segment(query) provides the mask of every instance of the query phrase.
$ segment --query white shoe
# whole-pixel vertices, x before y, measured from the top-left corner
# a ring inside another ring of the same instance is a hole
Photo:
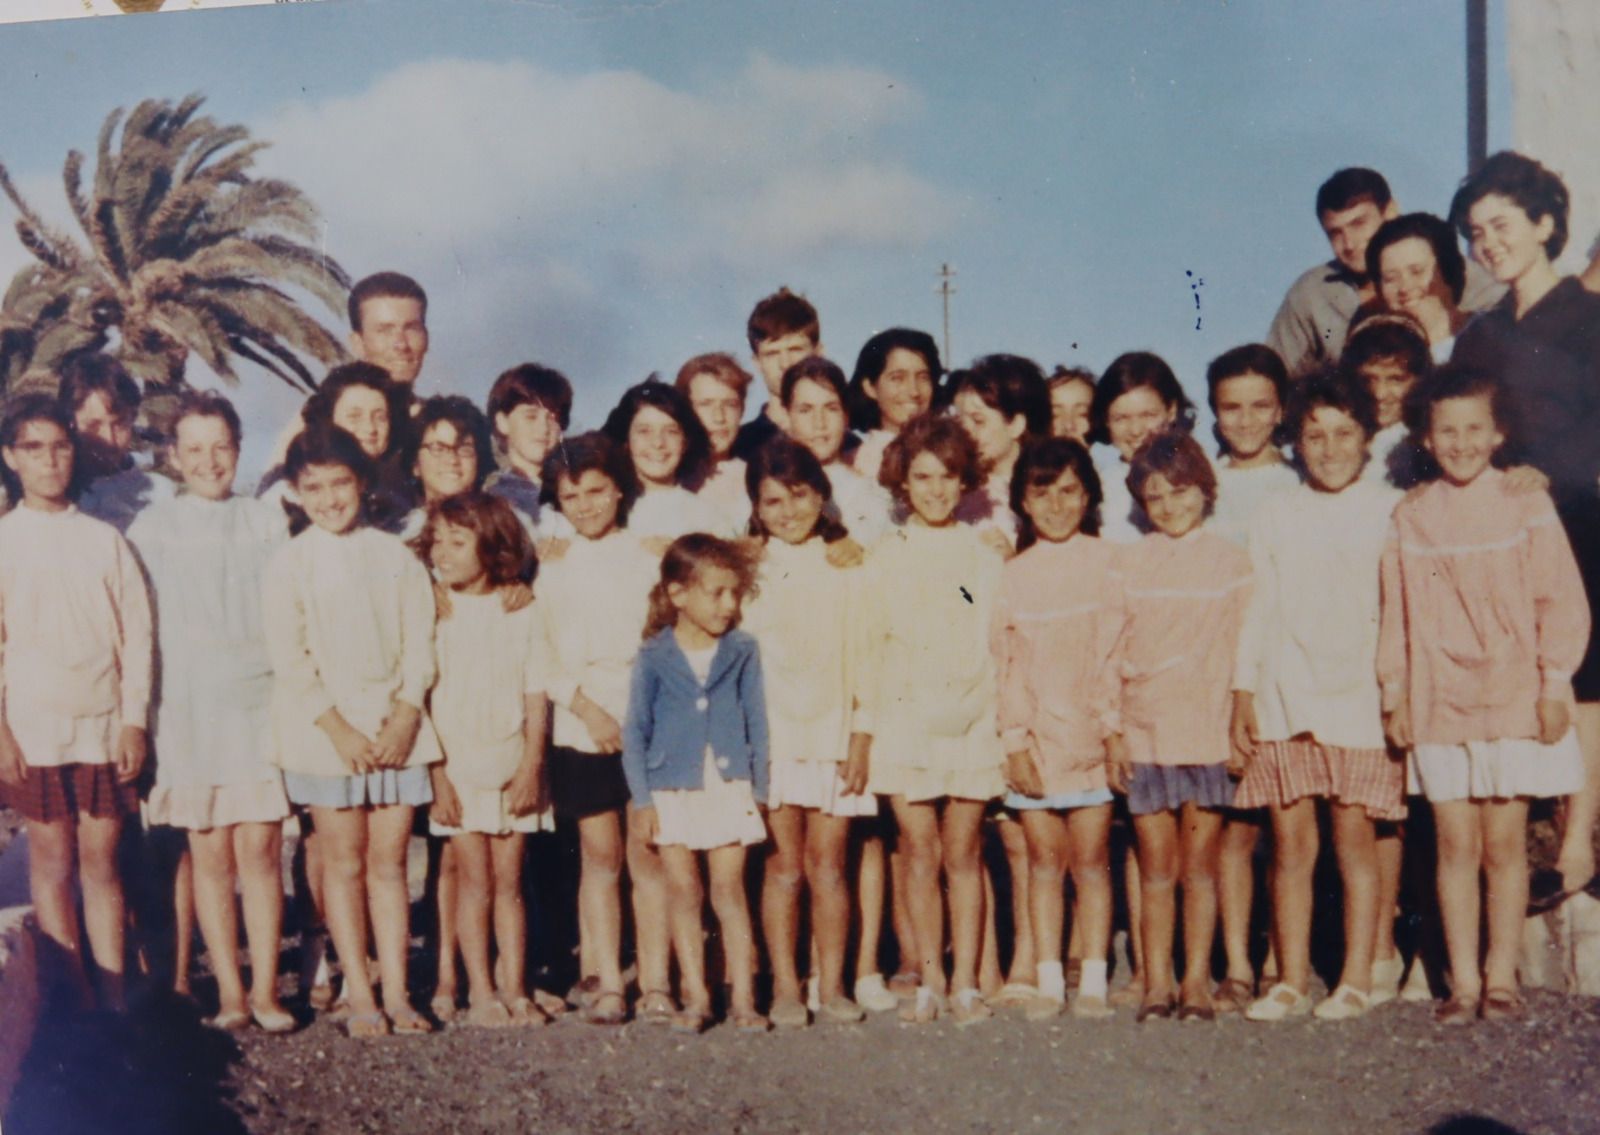
[[[1434,999],[1423,961],[1419,953],[1413,960],[1399,993],[1400,1000],[1409,1003],[1428,1003]]]
[[[1313,1015],[1320,1020],[1338,1021],[1355,1019],[1365,1015],[1370,1006],[1370,996],[1352,987],[1341,985],[1327,998],[1318,1004],[1313,1011]]]
[[[1405,972],[1404,958],[1398,952],[1386,959],[1375,959],[1371,968],[1371,991],[1369,997],[1369,1005],[1376,1006],[1393,1000],[1399,995],[1401,982]]]
[[[899,1000],[888,988],[881,973],[873,973],[858,979],[855,986],[855,1001],[864,1008],[872,1012],[887,1012],[895,1010],[899,1005]]]
[[[1292,987],[1280,982],[1272,986],[1268,993],[1251,1004],[1245,1009],[1244,1015],[1246,1019],[1257,1022],[1275,1022],[1307,1015],[1312,1011],[1312,1002],[1309,996],[1296,990]]]

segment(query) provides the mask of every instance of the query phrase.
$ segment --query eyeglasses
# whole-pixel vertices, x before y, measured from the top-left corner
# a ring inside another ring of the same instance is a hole
[[[476,448],[472,441],[468,440],[453,445],[442,442],[430,442],[422,444],[419,448],[420,452],[436,460],[442,460],[452,456],[462,459],[476,455]]]

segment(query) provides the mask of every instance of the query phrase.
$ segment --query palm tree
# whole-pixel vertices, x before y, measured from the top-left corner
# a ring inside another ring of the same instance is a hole
[[[16,232],[35,260],[15,274],[0,306],[0,383],[7,389],[52,385],[54,367],[69,354],[108,347],[152,393],[181,387],[190,351],[226,382],[237,384],[236,359],[252,361],[298,390],[316,387],[306,359],[330,366],[345,357],[341,341],[301,307],[289,288],[298,289],[341,313],[350,280],[338,263],[317,247],[321,234],[316,207],[294,184],[250,174],[255,157],[268,143],[251,139],[247,129],[196,116],[204,98],[194,94],[177,103],[144,99],[124,119],[121,107],[109,114],[101,130],[92,186],[87,195],[82,184],[85,159],[76,149],[68,154],[63,171],[65,194],[84,241],[56,230],[21,196],[1,163],[0,189],[17,209]]]

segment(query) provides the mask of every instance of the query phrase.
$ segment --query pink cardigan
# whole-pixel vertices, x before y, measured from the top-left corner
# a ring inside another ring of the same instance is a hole
[[[1126,617],[1123,581],[1114,547],[1094,537],[1078,535],[1063,543],[1038,542],[1006,565],[992,621],[991,646],[998,668],[998,723],[1007,753],[1030,750],[1040,771],[1047,797],[1106,788],[1105,738],[1120,731],[1121,638]]]
[[[1252,567],[1245,549],[1202,528],[1175,540],[1158,532],[1120,549],[1129,615],[1123,663],[1122,720],[1130,759],[1136,763],[1174,765],[1219,764],[1230,759],[1231,688],[1237,643],[1252,587]]]
[[[1385,713],[1408,699],[1415,742],[1422,744],[1451,744],[1538,736],[1536,704],[1540,699],[1572,700],[1570,676],[1585,655],[1591,615],[1573,554],[1548,494],[1511,492],[1505,487],[1504,474],[1491,468],[1465,487],[1436,481],[1402,502],[1395,510],[1381,565],[1382,597],[1378,673]]]

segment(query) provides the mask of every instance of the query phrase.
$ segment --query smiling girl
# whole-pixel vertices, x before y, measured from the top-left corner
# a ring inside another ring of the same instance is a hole
[[[1101,537],[1116,543],[1132,543],[1148,530],[1145,516],[1138,508],[1127,486],[1128,467],[1136,451],[1155,432],[1171,427],[1186,433],[1192,429],[1195,410],[1170,367],[1159,356],[1143,351],[1125,353],[1114,360],[1096,385],[1089,438],[1105,492],[1102,508]]]
[[[949,898],[955,1020],[964,1025],[992,1015],[977,987],[977,967],[984,910],[979,838],[986,803],[1003,794],[1002,751],[996,725],[996,676],[986,638],[1004,561],[973,528],[955,521],[960,496],[977,486],[977,448],[957,422],[929,415],[912,421],[887,449],[879,478],[912,516],[879,544],[865,569],[859,730],[871,735],[870,788],[889,797],[908,858],[907,883],[922,982],[905,1017],[920,1024],[935,1019],[945,1007],[943,870]]]
[[[1345,957],[1338,987],[1315,1011],[1320,1019],[1359,1017],[1369,1006],[1382,895],[1375,824],[1405,817],[1402,765],[1385,748],[1376,676],[1379,559],[1398,490],[1360,478],[1374,421],[1372,398],[1360,381],[1341,373],[1308,375],[1295,390],[1288,419],[1308,482],[1267,499],[1258,510],[1251,527],[1250,551],[1256,583],[1241,639],[1234,678],[1232,734],[1237,763],[1245,769],[1235,801],[1237,808],[1270,808],[1274,837],[1273,910],[1280,981],[1246,1011],[1250,1020],[1273,1021],[1309,1012],[1312,879],[1318,848],[1317,800],[1327,800],[1344,891]]]
[[[432,1026],[406,1001],[408,922],[406,859],[414,809],[433,799],[427,767],[442,757],[424,705],[435,676],[433,648],[434,596],[427,571],[401,540],[366,525],[363,508],[370,465],[357,440],[338,426],[310,426],[290,444],[285,472],[313,525],[280,549],[267,566],[262,601],[268,653],[274,670],[273,709],[277,756],[291,801],[310,810],[322,849],[325,916],[343,964],[351,1013],[346,1026],[353,1036],[428,1032]],[[388,1012],[380,1011],[365,961],[369,911]]]
[[[1382,618],[1377,658],[1386,728],[1393,745],[1413,748],[1410,776],[1433,806],[1438,842],[1438,890],[1450,967],[1450,999],[1437,1010],[1443,1024],[1518,1016],[1524,1007],[1517,989],[1517,960],[1527,897],[1526,828],[1529,799],[1570,794],[1583,786],[1583,762],[1572,728],[1572,675],[1588,643],[1591,620],[1578,568],[1547,494],[1513,490],[1491,462],[1505,440],[1501,387],[1484,374],[1451,364],[1438,370],[1416,393],[1417,425],[1441,475],[1396,507],[1382,559]],[[1487,889],[1487,948],[1480,970],[1480,870]]]
[[[709,437],[684,395],[673,387],[652,379],[628,389],[607,419],[602,431],[626,451],[640,492],[629,515],[629,529],[638,539],[654,538],[662,550],[670,540],[691,531],[716,531],[730,529],[729,521],[719,516],[708,500],[697,495],[710,474],[712,460]]]
[[[850,384],[850,425],[862,434],[862,441],[851,458],[854,469],[869,480],[876,480],[888,444],[911,421],[933,408],[943,371],[938,348],[932,336],[917,330],[897,326],[872,336],[860,349]]]

